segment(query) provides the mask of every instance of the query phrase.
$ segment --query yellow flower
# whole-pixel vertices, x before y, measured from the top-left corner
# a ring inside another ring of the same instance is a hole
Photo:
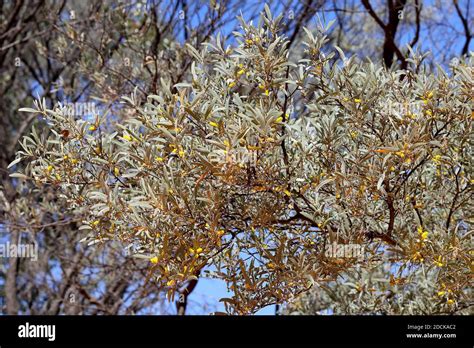
[[[166,284],[168,284],[166,285],[170,287],[175,285],[175,280],[171,279],[173,280],[169,280]]]
[[[433,115],[431,110],[426,110],[425,113],[430,116],[432,116]]]
[[[185,151],[181,150],[178,152],[179,157],[183,158],[185,155]]]
[[[265,92],[264,92],[266,96],[269,96],[269,90],[267,89],[266,88]]]
[[[442,257],[440,255],[437,260],[433,262],[439,267],[443,267],[444,265],[442,261]]]
[[[444,296],[446,293],[446,291],[438,291],[437,295],[440,297]]]
[[[451,305],[454,304],[454,300],[450,299],[448,299],[447,302],[447,304]]]
[[[149,261],[154,264],[157,264],[158,262],[158,257],[154,256],[156,257],[149,258],[151,259]]]
[[[68,160],[69,157],[66,155],[64,155],[63,158],[63,160]]]
[[[55,168],[51,165],[48,165],[47,170],[49,172],[50,172]]]
[[[428,233],[429,235],[428,231],[424,230],[423,229],[420,225],[417,229],[418,233],[419,234],[421,239],[424,240],[428,238]]]
[[[130,135],[126,134],[124,136],[123,134],[123,139],[127,140],[128,141],[132,141],[132,137]]]
[[[403,150],[402,151],[398,151],[394,153],[401,158],[404,158],[405,156],[405,154]]]
[[[161,157],[158,157],[158,156],[154,159],[159,162],[163,162],[165,160]]]
[[[89,127],[90,132],[91,131],[95,131],[97,129],[95,125],[93,125]]]
[[[426,96],[422,97],[421,96],[421,100],[425,103],[423,104],[428,104],[428,102],[433,96],[433,92],[431,91],[427,93]]]
[[[259,84],[258,88],[262,90],[266,89],[265,88],[265,85],[263,84]]]
[[[237,74],[239,76],[243,75],[243,73],[244,75],[246,71],[244,70],[246,69],[242,69],[238,71]]]
[[[438,155],[433,156],[432,161],[437,164],[439,164],[441,162],[441,158],[442,156],[438,154]]]
[[[275,121],[275,123],[281,123],[283,121],[283,117],[279,116],[281,117],[278,117]]]
[[[412,258],[413,261],[417,261],[422,262],[424,261],[424,259],[419,251],[417,251]]]
[[[213,127],[218,127],[218,124],[215,122],[212,121],[208,123]]]
[[[354,101],[356,103],[360,103],[363,101],[361,99],[357,98],[355,98]]]
[[[246,38],[245,43],[249,45],[253,43],[253,40],[249,39],[247,39]]]
[[[78,162],[78,160],[73,158],[72,160],[71,158],[71,163],[73,164],[77,164]]]
[[[204,250],[200,247],[199,247],[195,249],[193,248],[189,248],[189,252],[196,257],[198,257],[203,251]]]
[[[260,150],[260,146],[247,145],[247,150],[254,151]]]
[[[231,89],[233,87],[237,84],[236,83],[235,81],[231,81],[228,85]]]
[[[315,74],[319,74],[318,75],[322,73],[322,69],[321,66],[316,66],[318,67],[313,68],[312,72]]]
[[[61,176],[58,174],[55,175],[56,180],[60,181],[61,180]]]
[[[424,208],[424,204],[422,203],[416,203],[414,206],[415,209],[420,209]]]
[[[291,197],[292,194],[291,193],[289,190],[284,190],[284,193],[289,197]]]
[[[115,166],[114,171],[115,176],[119,176],[120,175],[120,171],[118,167],[116,167]]]
[[[96,220],[92,222],[92,225],[95,227],[100,223],[99,220]]]

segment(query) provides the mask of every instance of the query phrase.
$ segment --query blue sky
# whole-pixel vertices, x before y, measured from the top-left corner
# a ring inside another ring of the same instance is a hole
[[[212,311],[218,311],[225,312],[225,309],[223,303],[218,302],[220,298],[231,297],[233,293],[227,292],[226,286],[224,281],[217,279],[209,279],[203,278],[199,280],[198,284],[192,294],[190,295],[189,300],[191,304],[190,314],[195,311],[197,312],[193,314],[210,314],[208,313],[203,313],[201,309],[197,307],[195,302],[202,303],[202,301],[206,301],[215,306]],[[271,305],[264,308],[259,311],[257,315],[275,315],[275,305]]]

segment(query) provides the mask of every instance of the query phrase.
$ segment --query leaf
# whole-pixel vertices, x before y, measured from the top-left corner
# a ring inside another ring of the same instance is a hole
[[[326,179],[320,182],[320,184],[315,188],[315,192],[318,192],[322,187],[331,182],[335,180],[334,178],[328,178],[330,179]]]
[[[29,177],[21,173],[12,173],[14,174],[10,174],[10,177],[14,178],[25,179],[29,179]]]
[[[148,202],[140,201],[135,201],[137,202],[133,202],[129,203],[129,206],[132,207],[138,207],[146,209],[153,209],[153,208]]]
[[[108,199],[107,195],[106,195],[102,192],[98,191],[94,191],[89,193],[89,198],[94,199],[95,199],[106,202]]]
[[[176,88],[181,88],[179,87],[186,88],[191,88],[192,86],[192,84],[183,82],[184,83],[178,83],[173,86]]]
[[[26,107],[27,108],[21,108],[17,110],[21,112],[35,113],[39,113],[41,112],[35,109]]]
[[[341,48],[337,47],[339,46],[334,46],[334,47],[338,52],[340,56],[340,57],[344,63],[345,63],[347,59]]]
[[[267,3],[265,3],[264,8],[266,16],[269,20],[272,20],[272,16],[271,11]]]
[[[13,166],[18,163],[24,158],[21,157],[19,157],[13,161],[8,165],[7,169],[11,168]]]
[[[303,28],[307,35],[310,41],[314,43],[315,41],[315,39],[313,35],[310,30],[309,30],[305,27],[303,27]]]
[[[191,45],[187,43],[186,46],[186,47],[194,58],[197,58],[195,59],[199,61],[198,62],[202,63],[202,58],[198,51]]]
[[[377,185],[377,190],[379,190],[380,191],[382,187],[382,185],[384,181],[385,177],[385,172],[379,179]],[[385,190],[382,191],[385,192]]]

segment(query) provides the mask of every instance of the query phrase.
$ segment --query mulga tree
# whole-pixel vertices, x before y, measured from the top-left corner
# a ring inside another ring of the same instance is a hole
[[[15,157],[18,140],[29,131],[32,124],[42,133],[45,122],[35,114],[17,113],[18,107],[31,103],[34,98],[45,98],[51,109],[60,102],[75,117],[93,117],[96,112],[110,114],[106,122],[112,127],[117,122],[130,116],[119,104],[120,96],[127,94],[136,88],[137,94],[143,96],[156,92],[161,79],[169,80],[173,86],[188,75],[192,59],[182,42],[187,42],[197,46],[224,26],[229,32],[235,23],[235,13],[239,10],[250,16],[259,15],[255,10],[260,4],[249,2],[218,1],[206,4],[181,1],[139,1],[131,2],[95,1],[80,3],[67,1],[51,2],[7,2],[0,4],[0,67],[3,78],[0,84],[0,109],[3,116],[0,121],[0,172],[1,178],[0,207],[0,227],[2,243],[36,243],[39,247],[39,260],[35,262],[15,257],[3,258],[0,267],[0,312],[11,314],[30,314],[133,313],[156,312],[161,310],[155,306],[161,297],[160,288],[148,282],[146,275],[147,265],[138,264],[117,245],[109,243],[106,248],[94,248],[81,242],[77,229],[85,211],[67,209],[67,202],[56,195],[56,187],[49,185],[36,187],[8,176],[7,166]],[[284,6],[292,19],[282,29],[294,38],[323,2],[309,1],[303,4],[288,3]]]
[[[257,25],[241,20],[241,31],[235,33],[236,47],[229,46],[221,36],[201,47],[185,46],[192,58],[189,77],[174,85],[170,78],[160,78],[157,90],[144,98],[135,92],[123,98],[123,108],[130,116],[110,131],[103,113],[90,120],[72,118],[62,105],[50,109],[42,99],[21,111],[41,115],[49,124],[49,132],[24,137],[15,163],[27,162],[26,171],[11,175],[39,186],[52,185],[71,210],[86,211],[81,230],[87,243],[119,242],[146,266],[153,281],[166,289],[171,300],[183,285],[208,275],[225,281],[233,296],[222,299],[229,313],[249,315],[268,305],[289,302],[315,285],[323,286],[339,279],[345,273],[352,274],[389,264],[388,281],[398,285],[392,291],[403,292],[403,284],[413,284],[421,274],[434,277],[428,291],[445,311],[454,311],[467,303],[471,266],[470,246],[472,206],[472,167],[470,149],[472,125],[472,57],[464,60],[445,73],[441,68],[431,71],[420,64],[421,58],[412,54],[404,70],[391,70],[369,61],[346,58],[340,48],[327,49],[326,27],[307,32],[302,55],[289,59],[288,38],[280,32],[282,16],[274,18],[267,6]],[[326,253],[328,244],[364,246],[363,257],[335,257]],[[377,313],[382,302],[375,302],[372,311]]]

